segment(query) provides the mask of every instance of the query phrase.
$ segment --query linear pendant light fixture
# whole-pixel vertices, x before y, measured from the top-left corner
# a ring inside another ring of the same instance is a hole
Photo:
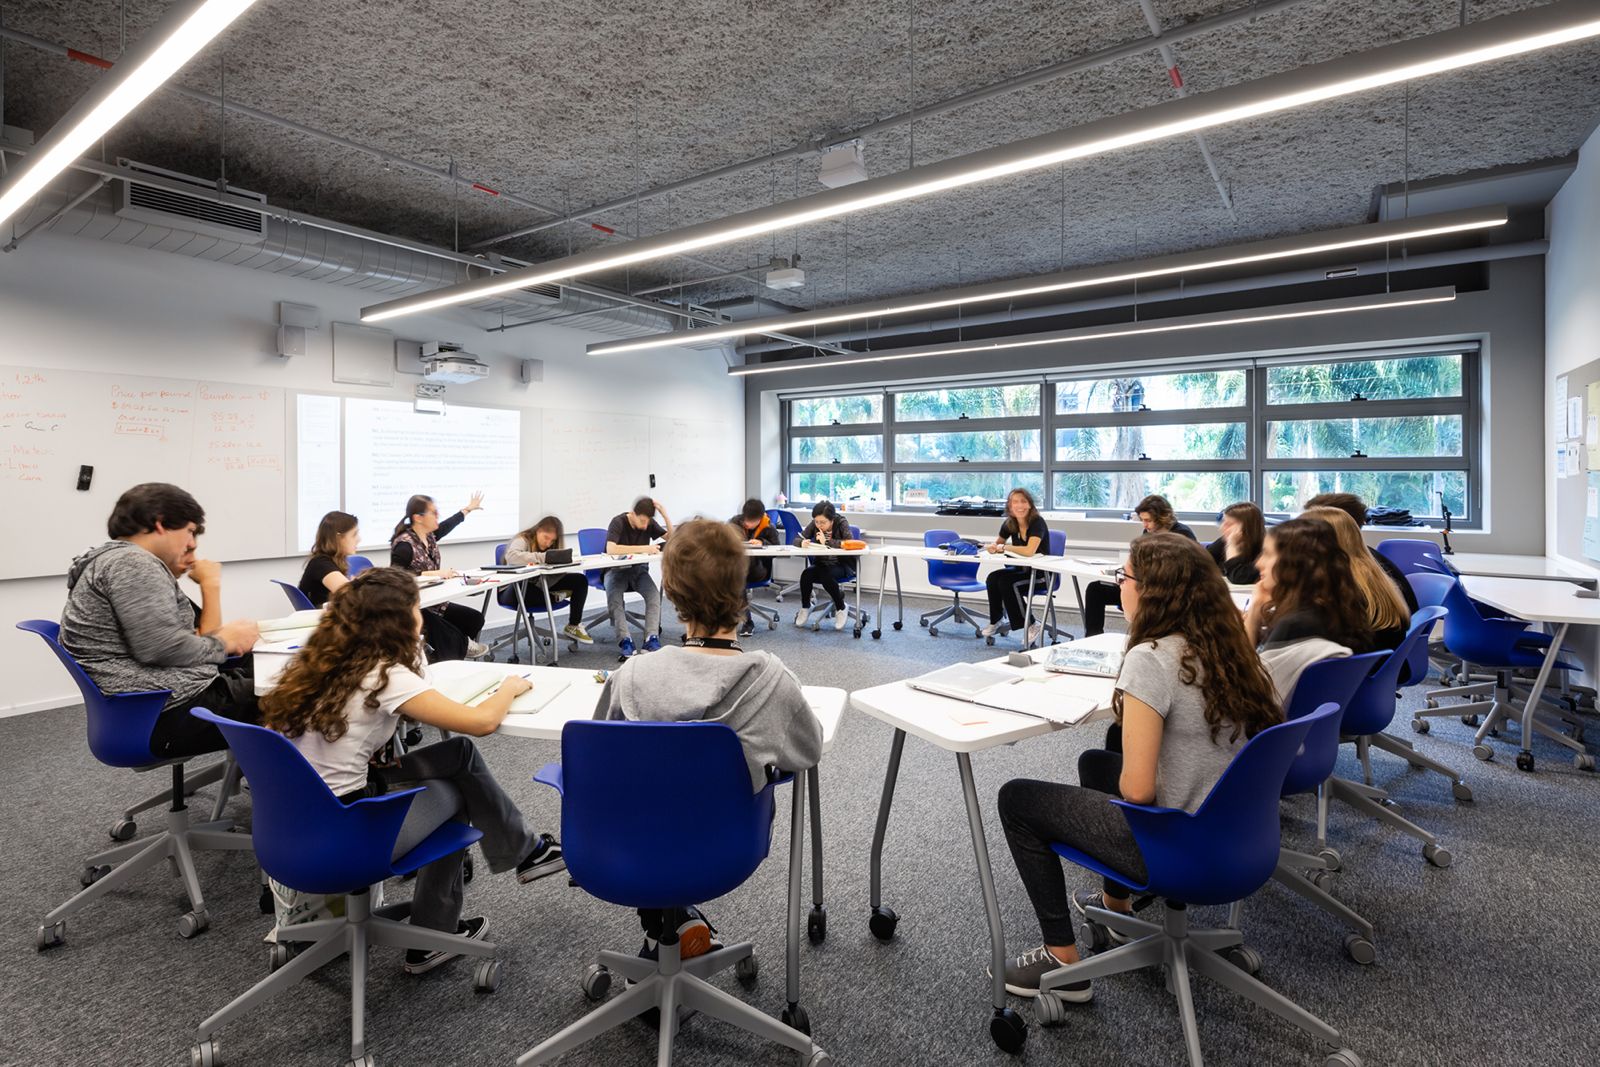
[[[1280,112],[1600,35],[1600,0],[1559,0],[1555,3],[1202,94],[1198,94],[1056,132],[634,241],[621,250],[603,247],[499,275],[365,307],[360,318],[368,323],[491,297],[498,294],[724,244],[822,220]]]
[[[243,13],[257,0],[186,0],[175,5],[135,46],[118,59],[109,72],[58,122],[31,153],[30,164],[20,170],[0,190],[0,225],[9,220],[53,180]]]
[[[847,357],[801,358],[732,367],[727,373],[737,377],[945,356],[995,352],[1068,343],[1197,330],[1223,326],[1318,317],[1364,311],[1392,309],[1453,301],[1457,295],[1453,285],[1401,292],[1370,295],[1169,318],[1074,329],[1024,337],[953,343],[921,349],[888,351]]]
[[[1121,283],[1318,254],[1500,226],[1509,221],[1506,207],[1497,205],[1449,212],[1128,262],[1075,269],[1019,279],[782,316],[745,320],[725,326],[673,331],[641,338],[594,343],[586,349],[593,357],[781,331],[792,334],[816,326],[932,310],[974,303],[1004,301],[1089,287]]]

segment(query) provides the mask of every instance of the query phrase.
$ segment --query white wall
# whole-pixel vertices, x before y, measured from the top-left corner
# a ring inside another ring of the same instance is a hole
[[[204,262],[177,255],[43,233],[0,258],[0,363],[191,378],[408,400],[418,379],[401,376],[394,388],[363,388],[331,382],[331,322],[358,322],[360,307],[376,301],[370,292]],[[718,354],[683,350],[607,358],[602,367],[584,355],[584,345],[600,338],[576,329],[534,326],[502,334],[484,332],[467,312],[402,319],[397,335],[458,341],[496,367],[490,380],[457,389],[460,399],[526,407],[560,408],[725,422],[730,426],[725,448],[743,456],[743,389]],[[11,628],[23,618],[58,618],[65,593],[62,577],[0,581],[0,659],[6,666],[0,715],[77,703],[76,690],[34,637]],[[235,562],[224,567],[224,617],[281,616],[288,606],[268,578],[297,579],[300,558]],[[309,355],[285,362],[276,355],[277,302],[303,303],[318,308],[324,327],[312,336]],[[48,537],[60,543],[63,573],[72,555],[104,538],[104,529],[67,530],[52,528],[48,515],[12,516],[12,537]],[[462,566],[488,562],[488,545],[470,542],[470,523],[444,544],[446,564]],[[544,359],[544,382],[528,386],[517,381],[513,359]],[[211,527],[252,520],[250,514],[219,511],[213,502],[206,518]],[[732,512],[744,491],[732,477],[723,491]],[[389,517],[362,516],[368,526],[388,525]]]

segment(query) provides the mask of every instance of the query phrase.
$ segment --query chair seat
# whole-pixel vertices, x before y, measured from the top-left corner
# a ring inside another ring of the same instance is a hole
[[[1049,847],[1059,856],[1067,861],[1091,871],[1105,878],[1109,878],[1140,894],[1152,892],[1148,879],[1141,883],[1122,872],[1113,869],[1099,860],[1070,846],[1053,842]],[[1218,901],[1217,903],[1231,903],[1231,901]]]
[[[482,831],[465,823],[450,821],[442,825],[410,851],[393,861],[392,865],[395,875],[406,875],[430,863],[463,851],[482,838]]]
[[[746,586],[746,590],[764,588],[773,585],[772,580],[769,578],[764,580],[753,582],[747,582]]]
[[[936,588],[959,592],[984,592],[987,588],[986,584],[978,581],[943,578],[935,578],[929,583]]]

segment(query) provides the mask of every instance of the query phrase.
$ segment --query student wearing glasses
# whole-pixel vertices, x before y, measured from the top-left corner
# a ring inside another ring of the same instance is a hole
[[[1195,542],[1196,538],[1191,528],[1176,519],[1172,506],[1164,496],[1150,495],[1141,500],[1134,509],[1143,528],[1142,537],[1162,532],[1171,532]],[[1097,581],[1089,584],[1083,591],[1083,603],[1085,636],[1094,636],[1104,632],[1105,608],[1119,603],[1119,591],[1113,583]]]
[[[1115,573],[1120,602],[1129,624],[1128,643],[1114,692],[1113,707],[1122,732],[1122,751],[1090,750],[1079,756],[1079,785],[1022,779],[1007,782],[999,793],[999,812],[1010,849],[1041,926],[1042,944],[1007,962],[1004,976],[1007,989],[1017,996],[1038,997],[1042,975],[1078,960],[1071,912],[1093,906],[1131,912],[1131,890],[1108,879],[1102,889],[1068,893],[1060,858],[1049,847],[1054,843],[1068,844],[1137,879],[1147,874],[1145,861],[1121,811],[1110,802],[1118,796],[1134,803],[1196,811],[1246,740],[1283,719],[1282,707],[1219,570],[1197,542],[1170,532],[1154,532],[1133,542],[1128,563]],[[1092,998],[1091,982],[1082,981],[1054,991],[1064,1001],[1083,1004]]]

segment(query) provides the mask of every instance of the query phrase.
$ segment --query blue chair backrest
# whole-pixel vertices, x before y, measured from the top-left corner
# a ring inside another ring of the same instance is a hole
[[[1446,562],[1438,545],[1431,541],[1420,539],[1393,538],[1382,541],[1376,546],[1376,551],[1394,564],[1402,573],[1408,575],[1417,571],[1446,574],[1455,574],[1454,569]]]
[[[1346,708],[1340,732],[1351,737],[1379,733],[1385,729],[1394,716],[1402,671],[1407,667],[1418,644],[1425,646],[1435,622],[1447,615],[1446,608],[1426,606],[1413,615],[1412,623],[1401,642],[1365,680]]]
[[[288,739],[274,730],[223,718],[203,708],[194,708],[191,714],[218,727],[226,740],[251,788],[253,844],[258,862],[270,878],[305,893],[343,894],[380,882],[392,874],[391,854],[412,799],[420,788],[342,804]]]
[[[607,539],[605,530],[598,528],[581,528],[577,535],[580,556],[600,555],[605,553]],[[604,589],[604,570],[586,570],[585,575],[590,586],[597,589]]]
[[[501,606],[515,611],[517,607],[517,602],[515,590],[508,586],[500,589],[496,592],[496,601]],[[496,566],[504,565],[508,543],[498,543],[494,549],[494,562]]]
[[[112,694],[104,694],[79,663],[60,643],[60,625],[52,620],[27,620],[17,624],[18,629],[34,633],[44,639],[76,683],[84,700],[89,748],[96,759],[105,765],[125,768],[142,766],[157,761],[150,748],[150,735],[171,694],[168,690]]]
[[[774,806],[772,783],[753,793],[741,743],[734,731],[722,723],[594,721],[567,722],[562,735],[562,842],[569,873],[586,892],[614,904],[638,908],[680,907],[717,898],[743,883],[768,854]]]
[[[347,556],[348,576],[352,578],[373,567],[372,561],[367,557],[360,555]]]
[[[767,514],[773,525],[781,530],[780,540],[783,545],[794,545],[798,540],[800,535],[803,531],[803,526],[792,512],[786,509],[768,509]]]
[[[1339,707],[1330,702],[1309,714],[1263,730],[1241,748],[1195,813],[1133,805],[1118,799],[1147,866],[1149,890],[1164,897],[1194,905],[1224,904],[1247,898],[1265,884],[1277,866],[1281,842],[1279,815],[1281,787],[1308,734],[1328,719],[1338,719]]]
[[[1447,607],[1446,602],[1452,588],[1458,584],[1456,578],[1450,575],[1427,571],[1416,571],[1406,574],[1406,579],[1417,599],[1420,607]]]
[[[1306,717],[1324,705],[1331,703],[1339,706],[1341,714],[1320,719],[1307,736],[1301,751],[1287,773],[1281,795],[1289,796],[1313,791],[1331,775],[1338,755],[1342,714],[1366,677],[1386,658],[1387,653],[1375,652],[1357,656],[1324,659],[1306,667],[1297,681],[1286,707],[1285,718],[1291,721]]]
[[[927,563],[929,583],[940,588],[975,585],[978,569],[977,563],[955,563],[930,559]],[[924,532],[924,547],[937,547],[960,539],[954,530],[929,530]]]
[[[1064,556],[1067,540],[1065,531],[1050,530],[1048,541],[1048,554],[1055,556]]]
[[[292,608],[296,610],[309,610],[315,607],[307,596],[296,585],[280,580],[272,579],[271,581],[282,589],[288,598]]]

